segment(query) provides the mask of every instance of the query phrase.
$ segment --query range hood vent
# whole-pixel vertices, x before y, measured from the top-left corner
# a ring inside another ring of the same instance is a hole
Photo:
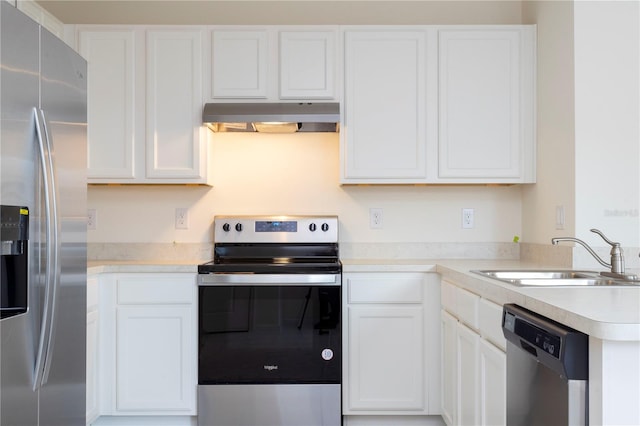
[[[215,132],[254,132],[277,133],[312,132],[339,132],[340,108],[338,103],[206,103],[203,112],[203,122]]]

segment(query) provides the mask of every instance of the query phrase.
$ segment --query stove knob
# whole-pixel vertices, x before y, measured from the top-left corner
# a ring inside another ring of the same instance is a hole
[[[317,228],[316,224],[315,223],[311,223],[309,226],[309,230],[312,232],[315,232]]]
[[[230,231],[230,227],[229,223],[224,223],[222,227],[222,228],[225,232],[229,232]]]
[[[243,227],[241,223],[237,223],[235,226],[235,230],[238,232],[241,232]]]
[[[329,229],[329,225],[327,223],[323,223],[321,226],[322,231],[327,232]]]

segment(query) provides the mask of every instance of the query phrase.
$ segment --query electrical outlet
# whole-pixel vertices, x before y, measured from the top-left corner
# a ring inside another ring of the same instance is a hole
[[[371,208],[369,209],[370,215],[370,228],[375,229],[379,229],[383,228],[383,209],[381,208]]]
[[[176,208],[175,215],[175,229],[188,229],[188,209],[186,208]]]
[[[467,229],[475,228],[474,227],[474,209],[472,208],[463,208],[462,211],[462,228]]]
[[[87,229],[90,230],[96,230],[97,228],[97,213],[96,209],[88,209],[87,212]]]

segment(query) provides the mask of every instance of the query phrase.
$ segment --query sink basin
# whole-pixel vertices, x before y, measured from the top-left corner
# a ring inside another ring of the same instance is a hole
[[[640,282],[636,281],[627,281],[620,279],[614,279],[602,276],[596,272],[584,271],[562,270],[473,270],[472,272],[486,277],[495,279],[515,285],[520,286],[535,286],[539,287],[548,286],[635,286],[639,286]]]
[[[512,283],[521,286],[600,286],[635,285],[632,283],[626,283],[622,281],[618,281],[604,278],[603,279],[597,278],[561,278],[557,279],[525,279],[511,280]]]
[[[565,280],[570,279],[599,277],[597,273],[585,271],[574,271],[570,270],[564,271],[538,270],[481,270],[479,271],[471,271],[488,277],[503,280],[510,280],[553,279],[555,280],[560,279]]]

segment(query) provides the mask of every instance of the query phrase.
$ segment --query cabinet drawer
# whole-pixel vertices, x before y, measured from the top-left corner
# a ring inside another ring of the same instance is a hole
[[[373,273],[369,274],[360,274],[347,276],[348,293],[348,303],[422,303],[423,297],[423,274],[418,273],[398,274]]]
[[[456,312],[460,321],[466,324],[470,327],[477,330],[478,328],[478,308],[480,297],[477,295],[460,288],[456,288]]]
[[[441,288],[441,304],[444,309],[453,315],[457,317],[456,304],[456,287],[448,282],[443,280]]]
[[[506,340],[504,337],[501,324],[502,320],[502,307],[499,305],[485,299],[481,299],[479,305],[479,329],[482,336],[503,350],[506,350]]]
[[[154,275],[144,274],[144,278],[133,275],[123,275],[116,278],[117,294],[117,304],[190,304],[194,302],[195,298],[195,276],[191,274],[160,274]]]

